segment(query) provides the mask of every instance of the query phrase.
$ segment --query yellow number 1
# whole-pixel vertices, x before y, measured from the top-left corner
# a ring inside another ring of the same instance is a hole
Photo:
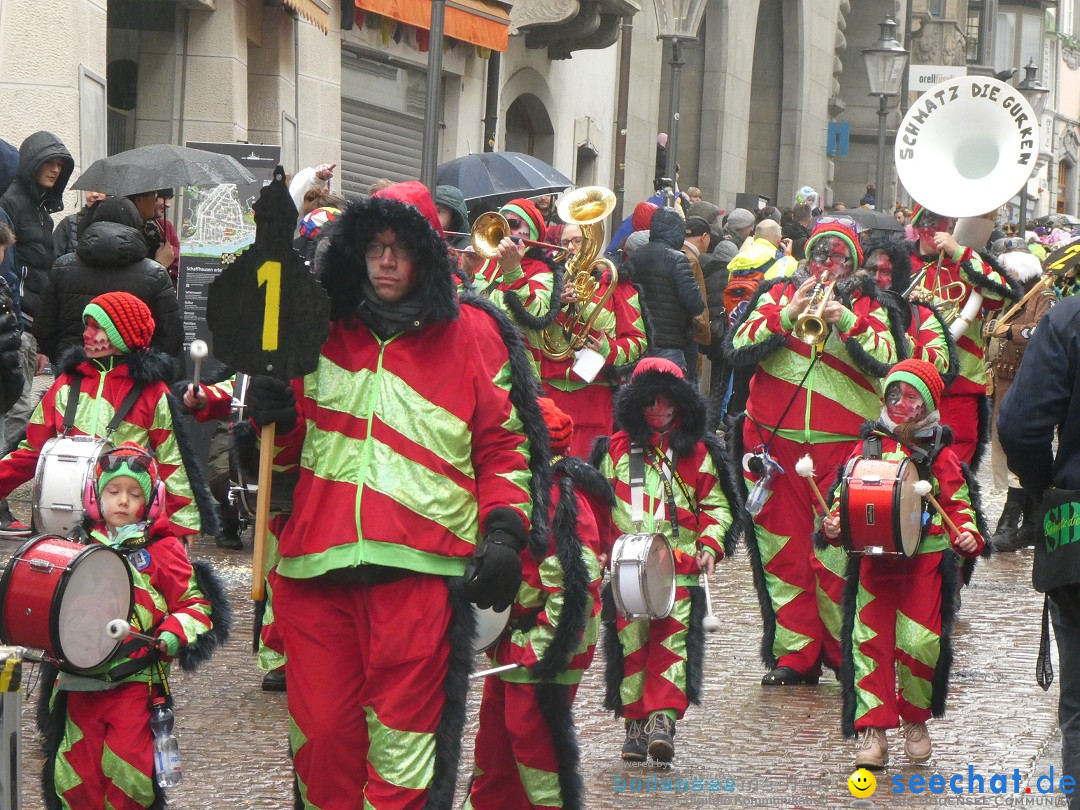
[[[262,350],[267,351],[276,351],[278,347],[279,321],[281,297],[281,262],[269,261],[262,264],[258,271],[257,277],[259,286],[266,285],[266,293],[262,337]]]

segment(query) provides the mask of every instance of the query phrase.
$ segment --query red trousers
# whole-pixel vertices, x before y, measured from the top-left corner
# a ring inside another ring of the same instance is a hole
[[[941,648],[942,613],[941,552],[918,554],[912,558],[865,558],[861,561],[858,592],[852,609],[856,611],[852,634],[852,656],[855,696],[855,728],[897,728],[902,720],[914,723],[930,720],[932,686]]]
[[[982,398],[979,394],[946,394],[941,398],[939,409],[941,423],[951,428],[953,435],[952,448],[960,460],[970,466],[978,446],[979,436],[978,413]]]
[[[155,798],[153,787],[153,737],[149,724],[148,689],[146,683],[133,683],[98,692],[65,691],[67,702],[67,722],[58,754],[55,775],[57,792],[71,808],[114,808],[118,810],[136,810],[150,806]],[[78,779],[73,781],[67,774],[72,772]]]
[[[494,675],[485,680],[480,711],[479,728],[475,743],[475,775],[469,797],[465,805],[466,810],[531,810],[535,808],[560,808],[564,806],[558,780],[559,764],[555,753],[557,742],[551,728],[538,707],[535,685],[506,682]],[[572,701],[577,689],[577,684],[564,687],[568,701]]]
[[[444,689],[450,648],[448,632],[452,611],[446,582],[442,577],[416,574],[379,586],[277,577],[275,606],[287,649],[288,707],[296,729],[293,734],[294,764],[304,805],[325,810],[354,810],[367,804],[383,810],[424,807],[435,764],[435,732],[445,706]]]

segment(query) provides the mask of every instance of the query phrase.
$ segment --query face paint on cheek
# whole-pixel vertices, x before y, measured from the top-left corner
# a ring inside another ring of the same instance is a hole
[[[674,418],[674,407],[672,403],[662,396],[658,396],[652,405],[646,407],[644,413],[645,419],[648,425],[655,430],[663,430],[670,426]]]

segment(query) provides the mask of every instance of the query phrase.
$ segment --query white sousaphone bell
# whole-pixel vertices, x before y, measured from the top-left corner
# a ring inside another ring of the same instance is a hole
[[[916,201],[933,212],[959,219],[954,236],[961,245],[982,249],[993,227],[996,209],[1013,197],[1027,182],[1036,166],[1040,146],[1039,121],[1032,107],[1017,88],[995,79],[979,76],[968,76],[951,79],[929,89],[911,106],[898,128],[895,146],[895,159],[899,182]],[[982,295],[974,289],[949,327],[955,339],[964,333],[981,308]]]

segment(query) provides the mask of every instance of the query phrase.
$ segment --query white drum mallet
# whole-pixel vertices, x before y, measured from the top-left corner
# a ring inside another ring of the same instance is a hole
[[[914,485],[913,489],[916,494],[921,497],[927,499],[941,517],[949,529],[955,537],[959,537],[961,532],[955,524],[946,513],[932,493],[932,486],[930,482],[925,480],[919,480]]]
[[[704,591],[706,608],[706,614],[703,619],[702,624],[703,629],[707,632],[712,633],[719,631],[721,625],[718,619],[713,612],[712,598],[707,577],[703,571],[700,577],[700,584]]]
[[[196,393],[200,383],[202,362],[208,355],[208,347],[205,341],[201,340],[193,340],[189,349],[189,354],[194,363],[193,385]]]
[[[809,453],[800,458],[796,464],[796,471],[799,476],[806,478],[817,500],[826,516],[829,514],[829,508],[814,478],[814,463]]]
[[[130,637],[143,642],[150,646],[157,647],[159,641],[155,637],[141,633],[132,630],[128,622],[123,619],[118,619],[111,620],[106,626],[106,633],[109,638],[120,640]]]

